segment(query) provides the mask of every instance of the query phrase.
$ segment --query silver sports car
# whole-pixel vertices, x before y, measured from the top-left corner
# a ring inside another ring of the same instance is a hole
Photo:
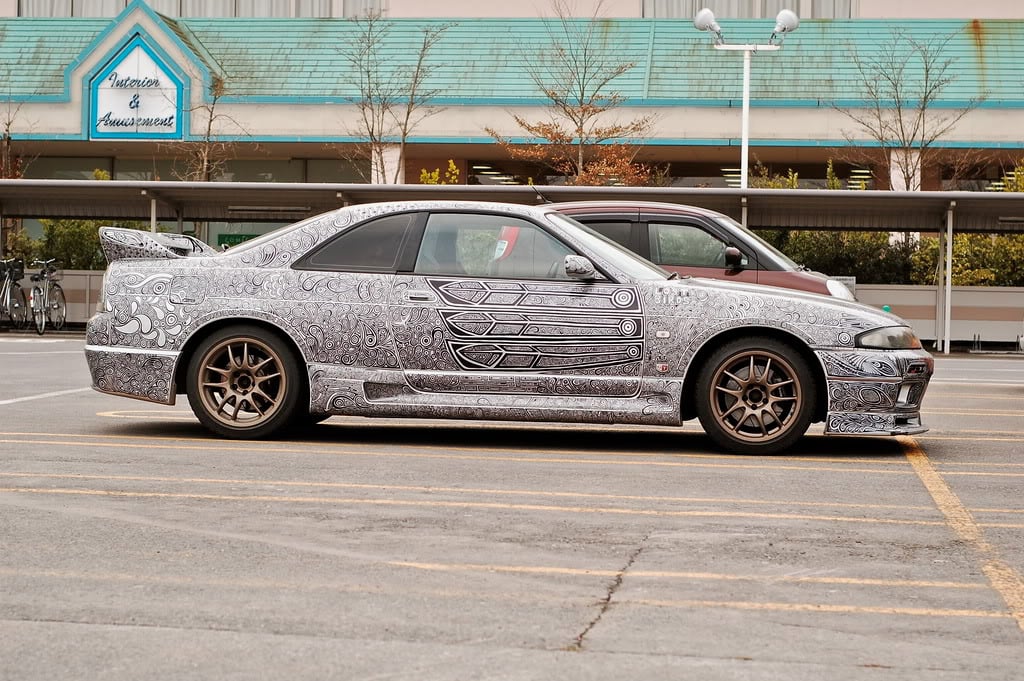
[[[95,390],[170,405],[183,392],[199,420],[219,436],[256,439],[307,426],[334,415],[676,425],[695,417],[718,446],[742,453],[776,453],[794,444],[814,421],[824,421],[826,433],[889,435],[921,433],[920,407],[934,364],[911,329],[900,318],[857,303],[782,289],[674,276],[551,208],[473,202],[437,201],[357,205],[314,217],[219,253],[192,237],[102,228],[101,243],[109,263],[98,313],[89,321],[86,354]]]

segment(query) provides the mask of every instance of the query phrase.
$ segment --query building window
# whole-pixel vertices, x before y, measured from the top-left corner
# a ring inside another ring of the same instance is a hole
[[[369,161],[353,162],[342,160],[318,159],[309,159],[307,163],[307,170],[306,181],[312,183],[366,183],[370,175],[370,166]]]
[[[113,179],[132,181],[164,181],[177,179],[173,172],[173,162],[165,159],[160,160],[152,159],[115,159]]]
[[[298,0],[295,9],[297,17],[326,18],[332,17],[332,5],[331,0]]]
[[[853,18],[852,9],[852,0],[812,0],[811,7],[811,16],[807,18],[842,19],[846,19]]]
[[[220,181],[243,182],[285,182],[298,183],[304,181],[305,163],[301,160],[228,160],[215,180]]]
[[[381,0],[343,0],[343,16],[348,17],[370,16],[382,13]]]
[[[155,12],[170,17],[244,17],[277,18],[301,17],[308,18],[329,18],[334,16],[334,0],[147,0],[148,6]],[[125,9],[131,0],[18,0],[18,17],[115,17]],[[382,13],[382,0],[342,0],[341,5],[342,15],[346,17],[365,16]]]
[[[99,170],[110,174],[112,170],[112,159],[108,157],[39,157],[26,166],[24,177],[28,179],[95,180],[95,171]]]
[[[701,8],[708,7],[720,19],[774,18],[782,9],[792,9],[802,18],[852,18],[852,0],[643,0],[643,17],[650,18],[692,19]]]
[[[231,17],[235,15],[235,4],[234,0],[180,0],[180,16],[185,17]]]
[[[71,16],[94,17],[115,17],[126,7],[126,0],[19,0],[18,15],[24,17],[67,17]]]

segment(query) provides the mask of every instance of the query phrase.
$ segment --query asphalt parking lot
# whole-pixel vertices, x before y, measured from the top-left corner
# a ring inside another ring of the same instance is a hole
[[[232,678],[447,679],[1020,679],[1024,660],[1024,356],[940,355],[923,413],[931,432],[914,438],[826,438],[814,432],[784,457],[741,457],[716,452],[694,421],[682,429],[558,426],[332,418],[298,441],[231,442],[210,438],[182,400],[171,408],[91,392],[80,337],[0,337],[0,679],[227,679]]]

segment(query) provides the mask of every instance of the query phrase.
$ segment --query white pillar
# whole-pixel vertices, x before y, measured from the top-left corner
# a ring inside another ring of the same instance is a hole
[[[893,191],[921,191],[921,166],[920,153],[915,150],[894,149],[889,151],[889,163],[890,183]],[[910,186],[907,185],[906,175],[910,175]],[[910,172],[905,172],[905,168]]]
[[[946,249],[945,256],[946,260],[945,281],[945,296],[944,335],[945,339],[944,348],[944,354],[950,354],[951,332],[951,310],[952,306],[951,289],[952,271],[954,210],[956,205],[956,201],[951,201],[947,214],[947,228]]]
[[[945,300],[945,272],[946,266],[945,251],[946,231],[940,229],[938,236],[939,248],[937,257],[938,263],[938,274],[936,283],[935,316],[936,349],[940,351],[944,350],[947,340],[945,336],[945,315],[946,311]]]
[[[743,76],[742,120],[741,129],[741,189],[748,189],[749,159],[749,129],[750,107],[750,87],[751,49],[744,49]]]
[[[372,158],[371,176],[373,184],[392,184],[395,174],[395,170],[398,169],[398,180],[397,184],[404,184],[404,168],[401,167],[402,159],[399,145],[387,145],[384,149],[382,154],[383,158],[383,167],[379,167],[377,158]]]

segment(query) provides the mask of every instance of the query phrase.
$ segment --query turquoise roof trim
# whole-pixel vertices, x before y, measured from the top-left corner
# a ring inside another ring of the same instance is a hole
[[[352,44],[360,26],[345,19],[167,19],[136,0],[115,20],[76,18],[46,19],[0,18],[0,74],[4,81],[0,101],[68,101],[70,70],[110,32],[123,30],[126,18],[139,7],[155,20],[206,74],[223,75],[229,92],[222,102],[344,103],[357,96],[341,46]],[[982,96],[985,108],[1021,108],[1024,102],[1024,20],[965,20],[805,20],[780,51],[753,56],[751,89],[753,106],[828,108],[833,100],[852,104],[865,101],[852,54],[870,54],[901,30],[905,38],[922,41],[953,34],[946,50],[954,79],[936,106],[957,108]],[[411,65],[423,29],[448,27],[433,54],[433,62],[439,65],[426,87],[444,94],[435,102],[442,106],[513,106],[545,103],[529,74],[561,28],[556,21],[540,19],[482,19],[444,20],[395,19],[386,22],[389,32],[381,53],[382,63],[393,70]],[[742,53],[714,51],[707,34],[695,30],[689,20],[617,19],[600,23],[607,45],[600,51],[614,62],[634,62],[637,66],[615,80],[614,87],[631,106],[738,106],[741,94]],[[724,35],[732,43],[765,42],[772,27],[769,20],[722,20]]]

